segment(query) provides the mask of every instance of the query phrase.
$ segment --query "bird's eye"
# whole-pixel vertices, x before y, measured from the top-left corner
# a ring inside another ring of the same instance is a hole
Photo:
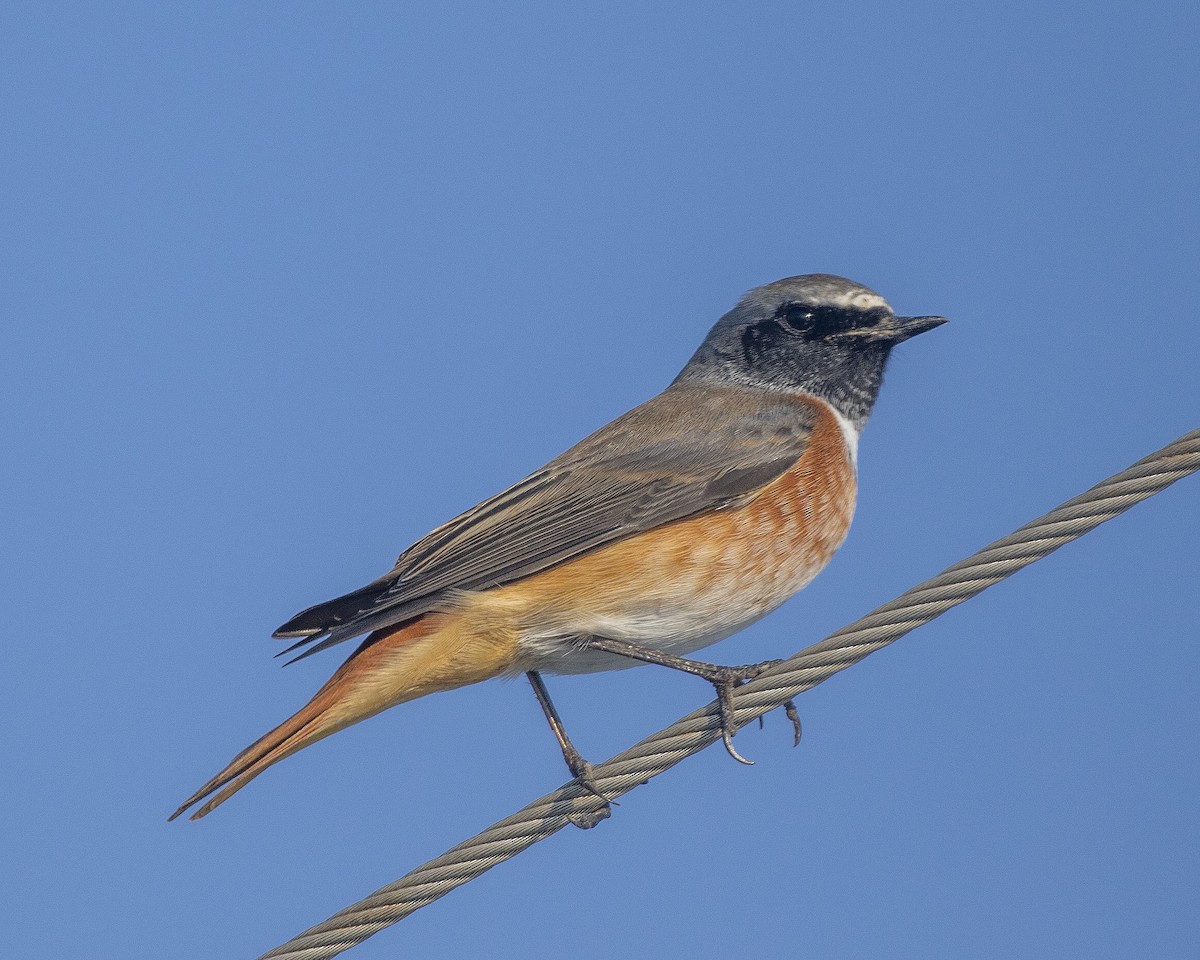
[[[792,304],[781,307],[775,317],[785,326],[792,331],[798,333],[806,333],[811,331],[815,324],[816,315],[811,307],[800,304]]]
[[[789,304],[781,307],[776,314],[776,319],[791,332],[806,335],[823,336],[845,326],[845,317],[841,312],[831,308],[806,304]]]

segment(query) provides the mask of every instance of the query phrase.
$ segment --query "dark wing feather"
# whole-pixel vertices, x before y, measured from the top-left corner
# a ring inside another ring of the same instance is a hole
[[[355,592],[304,611],[275,632],[277,637],[302,637],[289,650],[315,643],[303,656],[367,632],[399,623],[432,609],[448,591],[486,589],[514,581],[626,536],[686,517],[743,502],[794,464],[805,451],[815,415],[811,405],[795,398],[740,389],[678,384],[598,431],[532,475],[431,532],[402,554],[390,574]]]

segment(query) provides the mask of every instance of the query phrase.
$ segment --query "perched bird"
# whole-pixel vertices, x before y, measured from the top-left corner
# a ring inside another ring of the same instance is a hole
[[[591,435],[528,477],[436,529],[401,554],[390,573],[349,594],[302,611],[274,632],[308,655],[363,634],[368,636],[303,709],[240,753],[174,813],[171,820],[203,800],[191,819],[204,816],[272,764],[337,731],[404,701],[500,676],[527,673],[574,777],[591,790],[590,767],[570,743],[539,674],[584,673],[650,662],[682,669],[707,679],[718,689],[725,745],[734,758],[731,690],[769,666],[722,667],[685,658],[756,621],[809,583],[825,565],[848,533],[856,497],[856,456],[859,437],[878,395],[886,362],[896,344],[946,322],[942,317],[897,317],[879,294],[838,276],[815,274],[788,278],[751,290],[713,327],[696,353],[666,390]]]

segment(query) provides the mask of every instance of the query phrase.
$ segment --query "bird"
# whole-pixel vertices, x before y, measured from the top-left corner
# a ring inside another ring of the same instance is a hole
[[[717,321],[690,360],[664,391],[611,422],[509,488],[441,525],[403,552],[389,573],[346,595],[305,609],[274,631],[300,659],[364,634],[365,639],[303,708],[241,752],[170,815],[172,820],[198,804],[190,819],[202,818],[270,766],[337,731],[409,700],[498,677],[527,675],[571,773],[583,787],[607,801],[591,781],[591,766],[572,745],[541,674],[580,674],[654,662],[707,679],[717,690],[722,741],[733,758],[747,762],[734,748],[732,690],[778,661],[727,667],[687,657],[757,621],[803,588],[822,570],[847,536],[856,503],[858,439],[877,399],[888,360],[895,345],[947,322],[942,316],[898,317],[883,297],[863,285],[826,273],[785,278],[751,290]]]

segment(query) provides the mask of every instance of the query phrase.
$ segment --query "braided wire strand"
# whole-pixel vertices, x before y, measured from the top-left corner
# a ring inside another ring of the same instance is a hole
[[[736,689],[734,701],[736,723],[742,724],[777,707],[1059,548],[1200,468],[1200,430],[1195,430],[953,566]],[[596,812],[602,802],[572,782],[545,796],[264,955],[258,960],[328,960],[570,824],[571,817]],[[594,783],[603,794],[615,799],[720,739],[719,714],[714,701],[594,768]]]

